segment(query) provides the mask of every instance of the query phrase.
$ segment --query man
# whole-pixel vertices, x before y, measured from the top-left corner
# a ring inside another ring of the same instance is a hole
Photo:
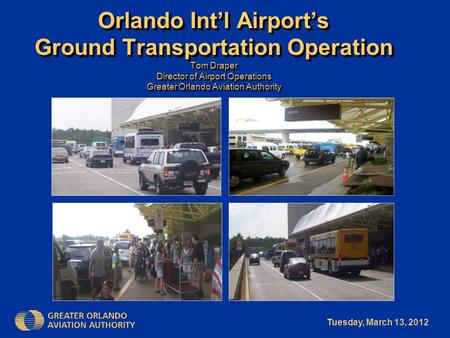
[[[178,238],[175,238],[171,247],[172,255],[172,260],[174,264],[178,264],[179,263],[179,259],[181,254],[181,249],[178,240]]]
[[[120,257],[118,248],[114,248],[114,253],[112,257],[112,266],[114,275],[113,282],[114,291],[116,291],[120,290],[119,284],[122,276],[122,261]]]
[[[193,259],[192,270],[194,273],[193,279],[198,278],[199,297],[203,297],[204,293],[203,292],[202,282],[205,265],[205,259],[203,250],[203,246],[197,233],[193,233],[191,238],[192,244],[193,242],[194,247],[192,255]]]
[[[104,243],[101,239],[97,241],[97,245],[95,249],[91,252],[89,262],[89,278],[91,282],[91,296],[92,300],[96,300],[97,296],[100,291],[105,280],[106,270],[106,258],[104,252]]]

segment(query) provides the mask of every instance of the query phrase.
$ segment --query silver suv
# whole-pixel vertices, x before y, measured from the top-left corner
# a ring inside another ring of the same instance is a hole
[[[211,165],[203,152],[198,149],[168,149],[166,150],[159,150],[153,151],[145,162],[140,165],[139,170],[139,182],[141,190],[147,190],[150,185],[154,186],[156,194],[161,195],[169,188],[183,189],[187,187],[193,187],[197,195],[204,195],[208,189],[208,184],[211,180]]]

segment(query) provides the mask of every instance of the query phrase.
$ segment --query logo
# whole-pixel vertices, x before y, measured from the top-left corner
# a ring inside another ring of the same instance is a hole
[[[36,310],[26,310],[28,311],[23,311],[18,313],[15,318],[15,322],[16,326],[19,330],[24,331],[38,330],[42,328],[44,324],[44,317],[42,313]]]

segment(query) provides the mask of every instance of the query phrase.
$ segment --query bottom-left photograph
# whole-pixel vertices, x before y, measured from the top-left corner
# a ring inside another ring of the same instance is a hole
[[[222,205],[216,203],[53,203],[53,255],[52,260],[53,300],[101,301],[171,301],[184,300],[199,301],[222,300]]]

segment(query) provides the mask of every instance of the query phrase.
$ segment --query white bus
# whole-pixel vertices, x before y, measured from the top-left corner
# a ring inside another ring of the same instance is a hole
[[[148,158],[151,152],[155,150],[162,149],[164,146],[163,136],[162,132],[154,131],[150,129],[139,129],[139,131],[134,133],[127,134],[125,137],[125,144],[123,156],[123,161],[124,163],[128,162],[132,164],[141,163]]]

